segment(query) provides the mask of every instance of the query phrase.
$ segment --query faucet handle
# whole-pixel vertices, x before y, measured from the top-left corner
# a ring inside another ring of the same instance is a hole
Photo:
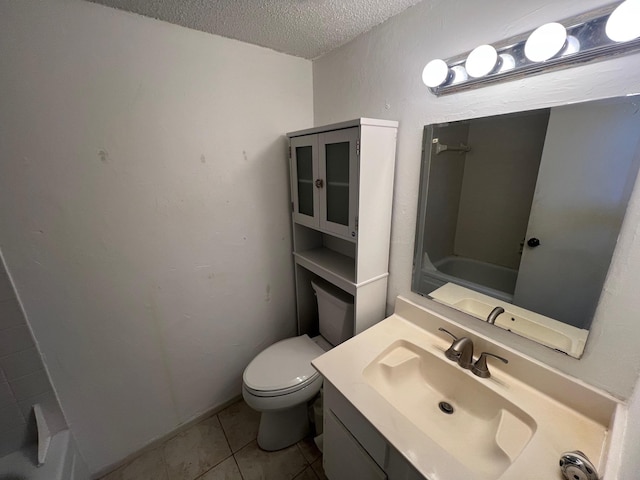
[[[496,358],[507,364],[508,360],[500,356],[487,352],[482,352],[480,356],[477,360],[473,365],[471,369],[472,373],[482,378],[489,378],[491,375],[486,362],[486,357],[489,356]]]
[[[461,352],[456,350],[454,346],[459,339],[458,337],[444,328],[440,327],[439,326],[438,330],[448,334],[453,338],[453,342],[451,346],[445,351],[445,357],[451,361],[458,362],[461,356]]]
[[[445,352],[445,357],[451,361],[458,363],[463,368],[467,369],[471,368],[473,359],[473,344],[472,340],[466,337],[458,337],[453,334],[444,328],[440,327],[438,330],[446,333],[453,338],[453,342]]]

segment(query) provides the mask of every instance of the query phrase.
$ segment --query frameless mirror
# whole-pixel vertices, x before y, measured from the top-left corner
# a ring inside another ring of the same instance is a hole
[[[640,96],[628,96],[516,113],[425,126],[412,290],[445,303],[498,326],[579,358],[601,293],[640,163]]]

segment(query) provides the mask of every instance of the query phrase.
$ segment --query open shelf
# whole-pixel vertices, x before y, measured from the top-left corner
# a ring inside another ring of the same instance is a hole
[[[355,295],[356,291],[355,276],[355,259],[324,247],[320,247],[300,252],[294,252],[295,262],[300,265],[349,293]]]

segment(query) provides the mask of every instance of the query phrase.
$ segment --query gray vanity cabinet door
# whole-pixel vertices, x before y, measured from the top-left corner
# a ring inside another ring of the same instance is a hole
[[[429,480],[415,470],[405,458],[393,448],[390,446],[387,461],[385,468],[389,480]]]
[[[387,480],[387,475],[383,471],[335,416],[329,411],[325,409],[324,432],[325,439],[331,439],[324,443],[323,467],[327,476],[330,480]]]

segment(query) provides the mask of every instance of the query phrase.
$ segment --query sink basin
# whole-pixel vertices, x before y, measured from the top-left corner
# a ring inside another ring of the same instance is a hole
[[[517,458],[532,438],[536,430],[536,424],[532,417],[517,406],[484,385],[468,371],[461,369],[458,365],[421,348],[407,340],[397,340],[372,361],[363,371],[364,378],[381,396],[425,434],[465,465],[475,471],[483,474],[483,478],[498,478]]]

